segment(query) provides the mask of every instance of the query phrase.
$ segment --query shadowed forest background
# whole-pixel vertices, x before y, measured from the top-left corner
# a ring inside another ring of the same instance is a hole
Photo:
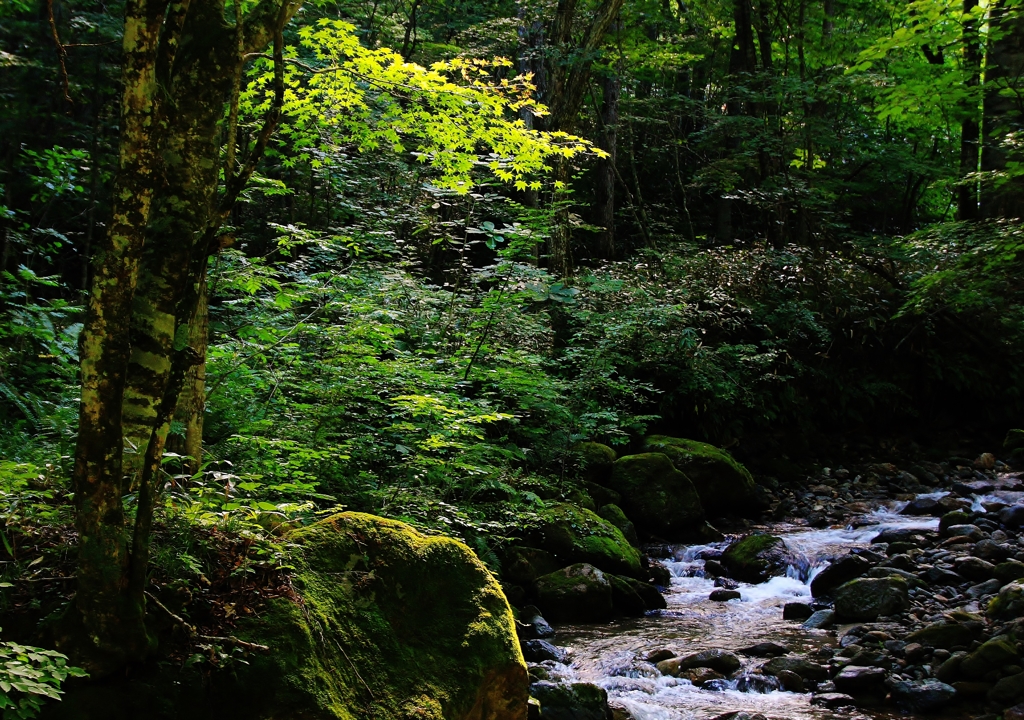
[[[203,261],[196,312],[181,341],[198,352],[185,374],[160,458],[152,573],[157,585],[213,578],[212,567],[244,546],[237,572],[258,585],[287,566],[284,533],[342,505],[460,538],[496,569],[504,542],[529,524],[543,499],[575,497],[580,481],[578,442],[597,441],[627,452],[651,432],[698,439],[726,448],[760,475],[786,479],[813,462],[930,447],[954,448],[965,437],[999,437],[1021,423],[1024,355],[1021,103],[1024,33],[1016,3],[937,0],[560,0],[309,2],[283,25],[283,61],[265,47],[246,52],[228,102],[218,108],[216,186],[227,195],[249,156],[254,162]],[[80,405],[79,355],[92,262],[112,223],[122,106],[123,2],[5,0],[0,9],[0,510],[11,578],[37,558],[73,564],[57,537],[73,542],[71,488]],[[572,145],[513,167],[499,133],[448,137],[451,107],[423,101],[416,74],[375,74],[368,54],[387,49],[462,86],[528,100],[501,107],[505,119]],[[360,93],[359,102],[324,111],[312,91],[334,58],[351,58],[344,92]],[[280,118],[258,153],[277,68],[282,74]],[[30,611],[34,622],[55,610],[68,588],[45,586]],[[128,399],[124,410],[125,463],[142,452]],[[215,7],[226,29],[258,3]],[[127,480],[123,507],[131,519],[139,485]],[[333,46],[324,27],[355,39]]]

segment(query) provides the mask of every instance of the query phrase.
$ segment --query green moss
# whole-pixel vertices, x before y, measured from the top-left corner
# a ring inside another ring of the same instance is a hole
[[[753,515],[761,509],[761,495],[749,471],[728,453],[709,444],[686,439],[657,435],[646,439],[644,449],[649,452],[659,452],[667,455],[675,467],[690,478],[700,497],[703,508],[710,516],[739,515]]]
[[[597,514],[602,518],[620,530],[627,541],[634,547],[639,547],[639,542],[634,524],[628,518],[619,506],[615,504],[607,504],[598,509]]]
[[[731,544],[723,554],[721,561],[734,578],[748,582],[761,582],[785,569],[783,562],[783,550],[784,544],[781,538],[763,533],[753,533]]]
[[[402,523],[356,513],[344,513],[291,536],[300,548],[294,585],[302,598],[302,605],[279,599],[264,616],[241,626],[245,638],[273,647],[272,655],[255,658],[249,672],[267,679],[259,690],[267,695],[267,704],[332,718],[438,718],[476,718],[473,707],[491,702],[508,710],[502,717],[525,711],[525,688],[516,692],[515,683],[525,684],[526,672],[514,631],[512,613],[496,581],[467,547],[451,539],[424,536]]]
[[[575,444],[572,449],[579,455],[581,468],[586,479],[592,482],[602,484],[606,482],[611,470],[612,465],[618,457],[615,450],[608,446],[600,443],[586,441]]]
[[[626,539],[618,528],[589,510],[564,503],[549,505],[538,513],[543,521],[536,538],[543,549],[548,551],[565,564],[584,562],[610,572],[638,577],[643,575],[638,551]]]
[[[613,613],[613,592],[611,583],[608,577],[598,569],[589,564],[579,563],[538,578],[536,585],[537,591],[537,602],[545,618],[555,622],[597,622],[609,619]]]
[[[950,527],[958,525],[971,523],[972,515],[966,512],[957,510],[949,512],[943,515],[940,519],[939,528],[940,532],[943,532]]]
[[[642,533],[660,536],[667,539],[683,539],[698,535],[703,525],[704,514],[699,495],[688,477],[677,469],[664,453],[644,453],[620,458],[615,462],[610,480],[610,486],[622,495],[623,508]]]

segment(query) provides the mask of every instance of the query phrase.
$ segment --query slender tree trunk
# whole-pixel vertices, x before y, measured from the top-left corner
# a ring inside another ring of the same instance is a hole
[[[1024,111],[1020,99],[1024,90],[1024,17],[1016,7],[1009,9],[1002,0],[991,10],[991,25],[994,30],[994,38],[989,44],[983,91],[983,125],[984,133],[981,157],[982,171],[1003,172],[1008,168],[1009,154],[1003,143],[1010,133],[1020,131],[1024,122]],[[1024,218],[1024,178],[1015,177],[998,186],[991,182],[983,189],[981,199],[981,214],[989,218]]]
[[[600,257],[607,259],[615,259],[615,194],[617,147],[617,128],[619,120],[619,102],[621,87],[621,80],[617,74],[609,74],[603,81],[603,95],[600,116],[602,126],[600,147],[609,155],[598,162],[595,183],[595,224],[603,228],[598,236],[597,253]]]
[[[185,382],[179,404],[179,414],[185,426],[185,442],[184,453],[189,459],[187,463],[187,472],[191,475],[198,473],[202,464],[203,443],[202,439],[205,407],[205,380],[207,347],[209,338],[208,285],[206,274],[201,278],[200,295],[195,320],[190,327],[189,346],[197,351],[196,363],[190,367],[185,376]]]
[[[957,215],[960,220],[976,220],[978,207],[977,201],[976,182],[967,182],[966,178],[978,171],[980,129],[977,97],[969,96],[964,112],[964,118],[961,125],[961,139],[959,160],[961,184],[957,189]],[[982,56],[977,22],[970,13],[977,7],[977,0],[964,0],[964,11],[965,17],[963,34],[964,46],[964,64],[967,75],[966,86],[971,89],[977,88],[980,82]]]

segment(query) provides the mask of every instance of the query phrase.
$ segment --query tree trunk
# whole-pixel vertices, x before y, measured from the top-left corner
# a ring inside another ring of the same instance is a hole
[[[1020,103],[1024,85],[1024,17],[1015,9],[1007,8],[1004,2],[999,2],[992,11],[991,20],[995,35],[989,46],[985,70],[985,81],[983,89],[983,120],[984,134],[981,157],[982,170],[989,172],[1006,172],[1010,153],[1002,145],[1009,134],[1020,130],[1024,116]],[[1015,177],[998,186],[990,182],[983,190],[981,200],[981,214],[988,218],[1024,218],[1024,179]]]
[[[959,220],[972,220],[977,218],[977,183],[965,179],[978,171],[980,129],[978,114],[977,98],[970,94],[965,105],[964,116],[961,126],[961,138],[959,163],[961,182],[957,189],[957,215]],[[978,5],[977,0],[964,0],[964,13],[965,17],[963,34],[964,48],[964,65],[967,76],[966,84],[969,89],[977,88],[980,82],[982,56],[977,21],[972,18],[971,12]]]
[[[601,138],[600,147],[609,155],[598,162],[595,181],[595,224],[603,228],[598,236],[597,251],[598,256],[605,259],[615,259],[615,175],[617,152],[617,127],[619,120],[619,101],[621,86],[621,80],[617,74],[609,74],[603,81],[603,96],[600,116],[601,124]]]
[[[187,371],[178,409],[179,416],[185,427],[185,439],[184,454],[189,458],[185,467],[190,476],[198,473],[202,464],[202,441],[205,406],[205,388],[206,354],[209,337],[208,292],[208,283],[205,273],[201,279],[200,294],[195,320],[191,325],[189,344],[197,353],[196,362]]]
[[[124,39],[125,62],[120,151],[111,228],[95,256],[95,266],[82,347],[82,397],[74,476],[76,523],[79,534],[78,588],[62,628],[60,644],[95,675],[104,675],[144,658],[154,645],[145,628],[145,589],[153,511],[158,488],[160,462],[173,410],[187,370],[199,354],[187,347],[212,234],[225,215],[223,207],[216,207],[219,159],[217,130],[238,64],[243,61],[236,48],[257,52],[275,37],[275,67],[280,67],[280,30],[300,5],[294,0],[260,0],[240,27],[225,25],[223,3],[216,0],[166,1],[128,0]],[[138,493],[135,523],[129,534],[122,501],[124,437],[138,444],[133,457]],[[224,202],[233,202],[240,186],[228,186]]]

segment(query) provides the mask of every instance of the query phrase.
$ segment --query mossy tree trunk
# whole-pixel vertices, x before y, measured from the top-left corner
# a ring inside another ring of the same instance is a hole
[[[82,395],[74,474],[76,525],[79,533],[78,588],[62,628],[60,643],[95,674],[106,674],[145,657],[154,645],[145,625],[145,592],[153,511],[158,489],[159,467],[170,422],[187,372],[200,355],[189,343],[207,260],[216,232],[259,158],[277,121],[277,102],[241,170],[219,196],[219,130],[234,78],[247,53],[259,52],[274,39],[280,99],[281,31],[302,0],[260,0],[241,23],[226,23],[224,0],[129,0],[126,7],[121,131],[112,223],[97,253],[82,346]],[[124,440],[135,446],[131,465],[138,496],[134,526],[129,528],[122,499],[125,479]]]
[[[983,132],[981,158],[982,171],[1005,172],[1009,169],[1010,154],[1004,143],[1012,133],[1019,132],[1024,124],[1024,107],[1021,102],[1024,89],[1024,14],[1004,1],[999,0],[990,11],[991,32],[984,74],[983,97]],[[989,182],[981,194],[981,214],[987,218],[1024,218],[1024,178],[1016,176],[1001,184]]]

